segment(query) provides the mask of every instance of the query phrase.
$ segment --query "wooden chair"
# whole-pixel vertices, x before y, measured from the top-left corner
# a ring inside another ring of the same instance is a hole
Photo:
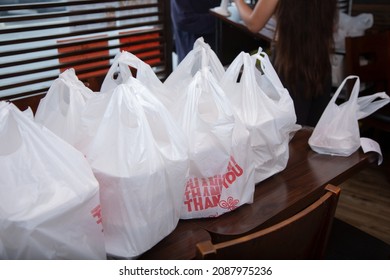
[[[269,227],[236,239],[214,244],[210,240],[201,242],[197,244],[197,258],[200,259],[320,259],[324,258],[326,247],[340,192],[340,188],[329,184],[325,188],[325,194],[306,208],[289,218]]]
[[[346,49],[345,62],[346,75],[355,75],[359,76],[361,84],[361,91],[360,96],[383,91],[390,95],[390,30],[379,32],[378,33],[368,34],[358,37],[346,37],[345,42]],[[390,105],[387,105],[368,117],[362,120],[362,124],[368,127],[383,131],[390,132]],[[351,90],[352,85],[350,85]]]
[[[390,31],[382,32],[368,34],[357,37],[345,37],[345,63],[346,75],[356,75],[360,77],[361,84],[365,86],[367,93],[372,93],[380,91],[387,91],[390,87],[390,72],[388,69],[390,61]]]

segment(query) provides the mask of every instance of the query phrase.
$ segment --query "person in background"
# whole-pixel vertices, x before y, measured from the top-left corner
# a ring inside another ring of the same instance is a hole
[[[277,23],[272,54],[272,60],[275,68],[284,86],[288,89],[293,100],[297,117],[297,123],[302,125],[315,126],[330,100],[332,87],[331,76],[331,66],[330,57],[333,47],[333,34],[337,21],[337,10],[336,6],[337,0],[259,0],[253,9],[242,0],[234,0],[241,18],[251,32],[259,32],[273,15]]]
[[[178,63],[192,50],[195,42],[199,37],[203,37],[205,42],[213,49],[215,49],[215,18],[210,14],[209,10],[220,5],[221,0],[171,0],[171,14],[173,26],[173,33],[175,45],[175,51],[178,57]]]

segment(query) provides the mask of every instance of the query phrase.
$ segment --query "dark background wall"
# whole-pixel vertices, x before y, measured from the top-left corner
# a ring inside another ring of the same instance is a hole
[[[374,18],[374,25],[370,31],[375,31],[390,30],[390,0],[352,0],[352,15],[357,15],[363,13],[369,13],[373,14]]]
[[[354,2],[352,3],[363,4],[390,4],[390,0],[351,0]]]

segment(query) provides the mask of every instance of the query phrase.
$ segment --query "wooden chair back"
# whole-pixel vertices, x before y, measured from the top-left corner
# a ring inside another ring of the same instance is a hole
[[[390,30],[389,30],[376,33],[368,34],[358,37],[346,37],[345,42],[346,49],[345,62],[346,75],[355,75],[359,76],[361,84],[361,91],[360,96],[371,94],[384,91],[390,95]],[[390,132],[390,105],[388,104],[362,121],[371,127],[384,131]],[[350,83],[348,92],[350,93],[353,85]]]
[[[374,33],[356,37],[345,37],[345,61],[346,75],[355,75],[359,76],[361,83],[373,93],[373,91],[387,91],[390,87],[390,72],[389,68],[390,62],[390,31],[383,32]]]
[[[313,203],[293,216],[274,225],[250,234],[231,240],[215,244],[208,240],[197,244],[197,259],[273,259],[322,259],[325,254],[326,246],[339,197],[340,188],[332,185],[325,186],[325,194]]]

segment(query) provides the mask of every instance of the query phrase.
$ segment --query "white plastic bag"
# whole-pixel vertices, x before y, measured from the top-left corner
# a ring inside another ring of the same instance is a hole
[[[162,102],[165,107],[172,107],[175,102],[174,99],[168,98],[170,92],[159,79],[151,67],[131,53],[123,51],[116,55],[110,68],[106,75],[101,87],[100,91],[86,101],[86,105],[80,121],[80,140],[77,146],[79,149],[85,153],[85,149],[94,138],[99,125],[113,92],[116,88],[118,86],[126,82],[129,78],[133,77],[133,73],[130,69],[130,66],[136,72],[135,77],[142,85],[146,87],[148,91],[160,101]]]
[[[174,230],[180,217],[180,212],[188,171],[188,161],[187,144],[182,132],[174,122],[166,109],[140,81],[130,76],[127,80],[117,86],[101,100],[109,102],[103,108],[102,116],[96,125],[95,135],[85,147],[85,154],[93,169],[94,173],[100,184],[100,192],[106,247],[108,254],[120,258],[134,258],[149,249]]]
[[[339,12],[339,21],[337,25],[337,29],[334,33],[334,38],[335,46],[336,50],[342,51],[345,50],[345,37],[356,37],[364,35],[365,31],[373,26],[374,18],[372,14],[367,13],[363,13],[356,16],[351,16],[342,12]]]
[[[136,72],[135,78],[142,82],[142,84],[152,91],[154,90],[159,91],[162,83],[159,79],[156,74],[153,70],[150,65],[144,62],[133,54],[126,51],[122,51],[116,55],[110,68],[102,84],[101,88],[101,92],[105,92],[112,91],[117,86],[124,82],[128,79],[133,76],[133,73],[131,72],[129,67],[132,67]]]
[[[358,76],[348,76],[343,81],[332,98],[324,111],[309,140],[309,144],[312,149],[318,153],[325,154],[343,156],[349,156],[359,148],[361,144],[358,120],[364,118],[390,102],[390,98],[383,92],[373,94],[369,96],[358,97],[360,88],[360,80]],[[348,100],[337,106],[336,101],[341,91],[349,79],[356,79],[353,89]]]
[[[223,76],[225,71],[223,66],[219,59],[215,53],[207,43],[205,43],[202,37],[196,40],[193,48],[180,63],[172,73],[167,78],[164,83],[172,91],[172,99],[176,100],[183,96],[184,94],[183,90],[187,87],[192,80],[196,73],[204,67],[208,67],[215,79],[219,82]]]
[[[283,170],[286,166],[289,156],[289,142],[291,138],[291,134],[298,130],[301,126],[296,125],[296,117],[293,102],[287,90],[283,86],[266,54],[260,51],[259,53],[253,56],[243,52],[238,55],[228,68],[221,82],[222,87],[233,105],[235,111],[240,119],[249,131],[251,136],[251,146],[254,153],[255,173],[255,182],[257,183]],[[256,61],[260,61],[262,73],[256,67]],[[240,81],[237,80],[241,74]]]
[[[57,78],[50,87],[45,97],[40,102],[35,115],[35,121],[43,125],[63,139],[75,147],[78,148],[79,141],[82,140],[83,135],[80,135],[80,123],[81,117],[84,111],[87,100],[94,97],[95,94],[78,79],[75,73],[74,69],[68,69]]]
[[[12,104],[0,102],[0,167],[1,171],[0,182],[0,259],[106,259],[99,201],[98,183],[94,176],[88,163],[82,154],[50,131],[35,123],[31,117],[21,112]]]
[[[207,66],[197,72],[189,85],[183,91],[186,100],[178,119],[187,137],[189,145],[190,168],[182,210],[181,218],[186,219],[208,217],[216,217],[224,213],[231,211],[244,204],[253,202],[254,186],[254,168],[249,139],[249,133],[240,121],[235,117],[231,106],[223,91]]]
[[[169,76],[165,82],[168,86],[180,88],[181,84],[187,84],[198,71],[205,67],[209,67],[212,74],[217,81],[220,81],[225,71],[223,66],[221,62],[216,54],[208,44],[203,41],[205,40],[201,37],[195,41],[193,48],[180,63],[174,71]],[[177,82],[181,83],[178,86]]]
[[[151,66],[140,59],[133,54],[125,51],[120,52],[122,53],[117,54],[101,86],[101,92],[103,93],[112,91],[117,86],[126,81],[133,76],[138,80],[156,97],[162,102],[165,107],[170,108],[174,106],[175,102],[174,98],[170,98],[171,92],[165,84],[160,80]],[[136,72],[135,75],[131,72],[130,68]]]

